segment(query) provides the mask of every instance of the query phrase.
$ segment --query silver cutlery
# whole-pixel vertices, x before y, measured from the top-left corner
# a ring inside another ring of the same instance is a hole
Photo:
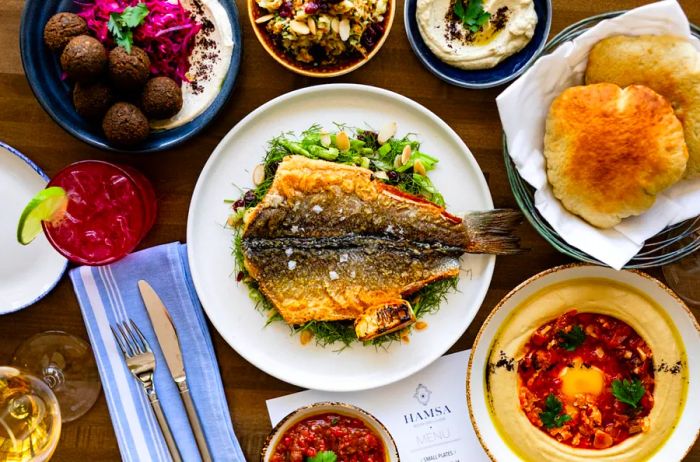
[[[191,426],[194,434],[198,449],[203,462],[211,462],[212,460],[198,415],[189,391],[178,336],[167,309],[158,295],[148,282],[139,279],[138,286],[159,343],[163,352],[167,365],[173,379],[177,385]]]
[[[162,409],[154,387],[153,378],[156,363],[154,354],[144,336],[133,321],[129,320],[110,327],[117,343],[122,351],[128,368],[132,374],[142,385],[148,397],[170,453],[174,462],[182,462],[181,457],[173,436]]]

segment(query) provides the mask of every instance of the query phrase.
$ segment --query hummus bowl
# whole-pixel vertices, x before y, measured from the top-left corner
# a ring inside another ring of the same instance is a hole
[[[282,439],[294,439],[294,433],[300,423],[310,418],[317,419],[321,422],[328,419],[323,417],[332,417],[333,426],[337,423],[341,427],[356,421],[367,432],[372,434],[379,439],[385,456],[381,462],[399,462],[400,458],[395,441],[384,425],[372,415],[360,408],[349,404],[333,402],[320,402],[297,409],[286,416],[273,428],[261,450],[260,462],[270,462],[275,460],[274,455]],[[316,434],[322,437],[325,427],[324,423],[313,427],[321,429],[316,430]],[[316,438],[308,437],[305,441],[311,445]],[[347,444],[352,448],[352,441],[344,441],[343,444]],[[338,416],[343,420],[338,422]],[[347,432],[351,434],[356,432]]]
[[[248,15],[255,34],[261,45],[274,60],[289,70],[308,77],[330,78],[346,74],[364,65],[377,54],[388,36],[393,23],[396,9],[396,0],[357,0],[365,3],[357,7],[348,0],[311,0],[306,2],[298,0],[247,0]],[[319,59],[328,59],[326,64]]]
[[[404,8],[404,22],[407,35],[413,51],[424,66],[435,75],[446,82],[459,87],[474,89],[485,89],[505,84],[513,80],[524,72],[528,66],[539,54],[545,45],[550,31],[552,15],[552,9],[551,0],[533,0],[537,21],[532,37],[522,49],[505,58],[493,67],[485,69],[463,69],[449,65],[430,49],[451,48],[449,43],[428,45],[422,35],[417,16],[419,12],[419,0],[406,0]],[[490,43],[486,43],[484,47],[491,47],[496,54],[508,46],[493,39]],[[435,0],[436,5],[441,0]],[[480,46],[474,48],[485,48]]]
[[[135,153],[155,152],[172,148],[193,137],[207,126],[220,112],[228,100],[233,89],[240,65],[242,46],[242,40],[236,3],[232,0],[197,0],[197,4],[204,5],[204,18],[221,25],[220,30],[206,40],[219,40],[222,45],[220,58],[230,58],[227,65],[224,59],[218,59],[219,65],[197,92],[183,90],[183,107],[173,118],[160,121],[152,121],[150,134],[143,142],[129,147],[117,145],[109,141],[100,127],[101,118],[97,121],[82,117],[76,112],[72,99],[72,85],[64,78],[59,61],[59,54],[51,52],[44,43],[43,33],[44,27],[50,17],[59,12],[79,12],[78,5],[72,0],[60,0],[49,2],[41,0],[26,0],[20,23],[20,53],[26,78],[38,102],[57,124],[76,138],[99,149]],[[204,47],[197,47],[191,57],[204,52]],[[190,0],[181,0],[183,4],[189,4]]]
[[[682,460],[699,435],[700,424],[693,406],[700,398],[700,327],[693,313],[673,292],[657,280],[641,272],[614,270],[597,266],[576,264],[553,268],[536,275],[516,287],[494,308],[478,333],[469,362],[467,376],[467,401],[473,426],[484,449],[493,461],[538,460],[579,461],[594,459],[600,461]],[[548,377],[547,387],[542,388],[541,377]],[[568,325],[563,319],[577,320]],[[538,395],[538,385],[545,393]]]

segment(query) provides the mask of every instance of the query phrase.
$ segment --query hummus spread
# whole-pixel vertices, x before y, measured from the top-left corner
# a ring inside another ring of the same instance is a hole
[[[538,20],[535,10],[533,0],[484,0],[483,9],[490,14],[490,18],[476,33],[463,25],[462,21],[454,12],[455,1],[462,1],[466,4],[468,0],[417,0],[417,21],[422,38],[431,51],[441,60],[454,67],[469,70],[492,68],[505,59],[524,48],[530,41],[534,33]]]
[[[163,120],[153,120],[149,123],[154,130],[162,130],[174,128],[191,121],[207,109],[218,95],[228,72],[234,47],[232,29],[227,12],[217,0],[182,0],[182,6],[192,13],[196,21],[203,25],[195,40],[195,45],[190,58],[190,68],[187,74],[190,81],[182,81],[182,87],[183,105],[181,110],[171,118]]]
[[[491,417],[504,440],[519,456],[528,461],[554,460],[559,461],[624,461],[648,459],[660,448],[673,431],[685,405],[688,379],[687,361],[680,336],[662,308],[633,288],[606,279],[581,279],[554,286],[535,294],[518,307],[503,324],[490,349],[485,385]],[[564,444],[532,424],[521,407],[519,398],[518,367],[525,345],[537,329],[572,309],[580,313],[597,313],[617,318],[636,331],[651,349],[654,375],[653,406],[648,416],[649,425],[647,429],[605,449],[583,449]]]

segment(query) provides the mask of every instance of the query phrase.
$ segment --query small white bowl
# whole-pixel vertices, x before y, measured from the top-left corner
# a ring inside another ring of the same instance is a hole
[[[269,462],[280,439],[292,426],[310,416],[327,413],[335,413],[351,417],[360,419],[381,438],[384,444],[386,452],[386,462],[400,462],[400,457],[394,439],[382,423],[369,413],[355,406],[349,404],[334,402],[322,402],[317,403],[297,409],[286,416],[274,427],[262,448],[261,453],[260,462]]]

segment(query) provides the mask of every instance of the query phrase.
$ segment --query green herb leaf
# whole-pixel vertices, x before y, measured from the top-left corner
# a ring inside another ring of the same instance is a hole
[[[489,21],[491,14],[483,9],[483,0],[455,0],[453,10],[455,14],[462,22],[464,26],[472,32],[477,32]]]
[[[550,393],[545,400],[545,407],[544,411],[540,413],[540,418],[544,426],[548,429],[560,427],[565,423],[571,420],[571,416],[567,414],[561,414],[563,407],[562,403],[555,395]]]
[[[581,326],[576,324],[569,332],[560,331],[556,334],[559,337],[560,341],[559,345],[568,351],[573,351],[581,345],[585,340],[586,336]]]
[[[612,392],[616,399],[621,402],[629,405],[634,408],[637,408],[639,402],[645,393],[645,388],[641,381],[637,379],[632,381],[625,379],[623,380],[614,380],[612,383]]]
[[[336,462],[337,458],[336,454],[332,451],[322,451],[311,457],[307,457],[306,462]]]
[[[130,28],[134,28],[140,25],[149,13],[148,7],[144,3],[140,3],[135,6],[126,7],[121,14],[121,18],[125,26]]]
[[[135,6],[126,7],[121,13],[111,13],[108,23],[108,29],[115,41],[117,45],[123,47],[130,54],[133,41],[133,35],[132,30],[142,24],[149,12],[148,8],[144,3],[140,3]]]

